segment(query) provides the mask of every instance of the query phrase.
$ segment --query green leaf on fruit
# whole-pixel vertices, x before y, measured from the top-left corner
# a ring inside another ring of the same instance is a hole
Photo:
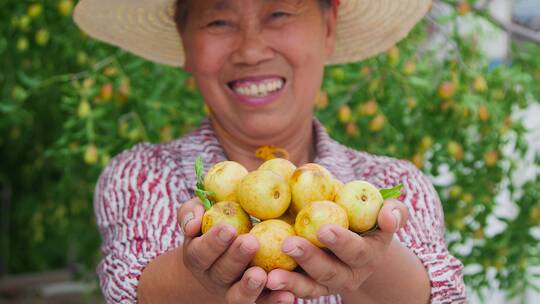
[[[198,156],[195,163],[195,170],[197,181],[197,189],[199,189],[204,190],[203,181],[203,174],[204,166],[202,162],[202,157],[200,156]]]
[[[392,188],[381,189],[379,190],[383,198],[383,200],[392,199],[396,199],[400,197],[401,195],[401,190],[403,187],[403,183]]]
[[[212,192],[207,191],[206,192],[204,188],[203,177],[204,167],[201,156],[198,156],[195,163],[195,167],[196,179],[197,179],[195,193],[197,196],[201,201],[202,202],[205,209],[206,210],[210,209],[213,205],[208,196],[212,194]]]

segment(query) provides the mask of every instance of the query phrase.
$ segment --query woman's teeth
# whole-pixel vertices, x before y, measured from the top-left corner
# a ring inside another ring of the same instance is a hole
[[[261,97],[266,96],[270,94],[283,88],[284,84],[284,81],[280,79],[281,80],[273,80],[268,82],[257,84],[252,84],[243,86],[234,84],[232,89],[237,93],[241,95],[252,97]]]

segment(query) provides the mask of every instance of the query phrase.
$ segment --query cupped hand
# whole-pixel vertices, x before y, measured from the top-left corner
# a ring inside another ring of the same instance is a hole
[[[336,225],[325,225],[318,230],[317,238],[332,252],[329,253],[315,246],[305,239],[300,237],[291,237],[285,240],[282,247],[283,252],[295,259],[306,273],[292,272],[279,269],[271,271],[268,275],[266,285],[271,290],[284,290],[292,292],[295,296],[303,298],[312,298],[331,294],[353,292],[358,290],[377,268],[392,242],[394,233],[406,224],[408,217],[408,211],[404,204],[396,200],[386,200],[378,218],[379,229],[362,236]]]
[[[274,303],[293,303],[294,295],[289,291],[263,292],[267,281],[267,273],[259,267],[248,267],[249,263],[259,248],[258,240],[252,234],[245,234],[237,236],[235,229],[230,225],[220,224],[213,227],[205,234],[201,235],[201,226],[204,209],[199,199],[195,198],[182,205],[178,212],[178,220],[184,233],[183,256],[184,265],[205,288],[209,292],[218,298],[225,299],[227,303],[233,304]]]

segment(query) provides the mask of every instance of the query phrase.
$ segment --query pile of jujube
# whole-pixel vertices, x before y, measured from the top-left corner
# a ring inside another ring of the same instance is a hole
[[[344,184],[332,176],[328,170],[319,164],[310,163],[297,167],[286,159],[277,158],[266,161],[256,170],[250,172],[242,165],[233,161],[216,162],[202,178],[202,162],[200,158],[196,162],[197,182],[196,192],[206,208],[202,221],[202,232],[206,233],[213,226],[222,223],[231,224],[239,234],[250,233],[256,237],[260,245],[251,263],[268,271],[278,268],[292,270],[297,266],[296,261],[281,251],[282,243],[287,237],[297,235],[305,238],[318,247],[325,248],[316,236],[319,228],[327,224],[335,224],[358,233],[365,233],[377,228],[378,215],[386,198],[399,197],[401,186],[390,189],[379,190],[369,182],[358,180]]]

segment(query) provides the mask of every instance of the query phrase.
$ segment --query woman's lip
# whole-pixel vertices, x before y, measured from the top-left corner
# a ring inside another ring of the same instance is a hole
[[[230,85],[226,85],[228,92],[238,101],[243,104],[251,106],[264,106],[272,103],[278,99],[282,94],[287,86],[287,81],[284,81],[284,85],[280,90],[272,92],[265,96],[260,97],[256,96],[248,96],[240,94],[233,90],[233,89]],[[281,77],[278,78],[282,79]],[[245,79],[247,78],[242,78]]]
[[[259,82],[267,80],[285,80],[285,77],[280,76],[276,75],[259,75],[257,76],[252,76],[244,77],[232,80],[233,81],[229,81],[229,83],[233,83],[240,82],[244,83],[245,82]]]

